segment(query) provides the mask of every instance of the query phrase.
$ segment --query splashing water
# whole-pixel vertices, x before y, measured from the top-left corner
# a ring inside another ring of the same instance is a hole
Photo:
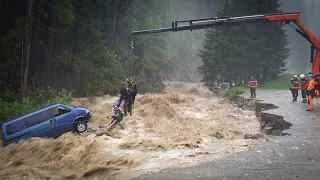
[[[81,178],[90,179],[96,178],[101,179],[126,179],[133,175],[134,170],[143,173],[174,166],[189,166],[201,162],[223,157],[232,153],[245,150],[251,146],[261,143],[263,139],[256,140],[243,138],[245,134],[252,134],[259,133],[259,123],[253,112],[243,110],[241,115],[232,113],[233,105],[225,99],[216,97],[209,91],[198,84],[178,83],[167,83],[167,89],[161,94],[153,94],[139,95],[136,99],[132,116],[126,116],[123,121],[124,129],[116,128],[111,131],[111,136],[104,135],[100,136],[93,134],[86,136],[79,136],[68,133],[56,139],[45,139],[37,138],[18,144],[13,144],[1,149],[0,160],[0,175],[1,179],[52,179],[77,179]],[[91,99],[76,99],[73,104],[87,106],[93,115],[89,128],[100,131],[99,127],[107,124],[111,115],[111,106],[118,98],[108,96]]]

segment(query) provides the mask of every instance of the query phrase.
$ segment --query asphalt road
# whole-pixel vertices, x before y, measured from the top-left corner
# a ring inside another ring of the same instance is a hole
[[[138,176],[135,180],[187,180],[193,180],[197,179],[202,180],[206,179],[229,180],[260,180],[264,179],[291,180],[297,179],[310,180],[320,180],[320,106],[318,103],[314,112],[306,112],[307,104],[300,103],[301,97],[299,93],[298,102],[292,102],[290,91],[265,91],[261,92],[257,91],[257,98],[269,103],[273,103],[280,108],[267,111],[284,116],[284,120],[293,123],[290,129],[283,131],[289,135],[273,137],[265,143],[261,145],[239,153],[233,154],[226,158],[197,165],[192,167],[168,169],[155,173]]]

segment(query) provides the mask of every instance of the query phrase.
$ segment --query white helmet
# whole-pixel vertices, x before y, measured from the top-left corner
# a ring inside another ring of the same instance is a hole
[[[301,73],[300,78],[305,78],[305,76],[306,75],[302,74]]]
[[[295,75],[292,77],[296,78],[299,76]]]

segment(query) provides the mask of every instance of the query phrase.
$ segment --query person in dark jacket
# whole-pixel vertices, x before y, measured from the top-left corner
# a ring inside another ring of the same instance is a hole
[[[117,105],[117,107],[120,107],[123,100],[124,101],[126,102],[128,97],[128,89],[131,85],[131,83],[128,78],[126,81],[126,84],[122,85],[120,88],[120,95]],[[125,102],[124,104],[126,104]]]
[[[300,87],[301,89],[302,103],[306,103],[308,102],[307,99],[306,90],[306,86],[307,80],[304,74],[301,74],[300,76],[301,80],[300,85],[301,83]]]
[[[132,111],[136,95],[137,95],[138,91],[136,84],[133,81],[132,84],[129,88],[128,91],[128,111],[130,114],[131,115],[132,115]]]
[[[292,93],[293,98],[293,102],[296,102],[297,100],[298,94],[300,87],[300,85],[297,78],[299,77],[296,75],[295,74],[292,80],[291,78],[291,86],[290,90]]]

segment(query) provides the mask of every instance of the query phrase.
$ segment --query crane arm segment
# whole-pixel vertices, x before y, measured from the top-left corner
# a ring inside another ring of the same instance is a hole
[[[173,21],[171,27],[166,28],[152,29],[148,30],[136,31],[131,32],[131,35],[138,35],[168,32],[172,31],[173,32],[189,30],[191,31],[193,30],[210,28],[222,26],[235,25],[243,24],[260,22],[264,23],[273,22],[284,22],[288,24],[292,22],[300,29],[295,28],[296,31],[305,38],[311,43],[311,53],[310,62],[312,65],[312,73],[317,75],[320,71],[320,42],[311,32],[300,20],[300,12],[295,12],[291,13],[280,13],[276,14],[254,15],[249,16],[229,17],[231,16],[224,17],[220,17],[200,19]],[[188,23],[183,25],[179,26],[180,23]]]

